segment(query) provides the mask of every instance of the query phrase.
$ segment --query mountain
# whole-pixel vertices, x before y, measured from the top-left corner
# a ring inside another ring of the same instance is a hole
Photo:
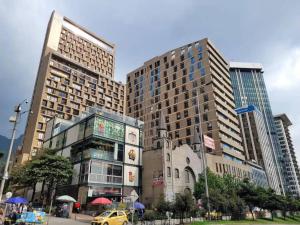
[[[7,152],[8,152],[11,140],[11,139],[6,137],[2,135],[0,135],[0,152],[1,152],[5,155],[1,158],[1,162],[2,160],[6,160]],[[21,145],[22,143],[23,137],[24,136],[23,134],[21,135],[16,139],[15,138],[13,150],[16,151],[17,147]]]

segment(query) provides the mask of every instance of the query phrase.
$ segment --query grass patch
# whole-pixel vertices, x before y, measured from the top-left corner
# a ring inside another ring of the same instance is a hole
[[[211,221],[197,222],[193,222],[192,225],[202,225],[225,224],[265,224],[300,224],[300,216],[295,216],[294,218],[290,217],[286,217],[285,221],[284,218],[274,218],[273,222],[271,219],[263,219],[249,220],[231,221]]]

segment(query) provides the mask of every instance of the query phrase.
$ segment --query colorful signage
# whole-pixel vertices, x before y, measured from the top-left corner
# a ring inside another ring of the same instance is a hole
[[[104,120],[106,119],[100,117],[96,117],[94,123],[94,135],[96,135],[112,139],[120,141],[124,141],[124,127],[122,124],[108,120]]]
[[[126,133],[125,142],[133,145],[139,145],[139,129],[129,126],[126,126]]]
[[[125,163],[130,164],[136,165],[140,165],[139,159],[140,155],[139,152],[139,148],[134,146],[129,145],[125,145]]]
[[[159,186],[164,184],[163,176],[163,172],[161,171],[153,171],[153,175],[152,186]]]
[[[138,182],[139,176],[139,169],[138,167],[128,166],[124,166],[124,185],[127,186],[138,186],[139,184],[139,180]]]

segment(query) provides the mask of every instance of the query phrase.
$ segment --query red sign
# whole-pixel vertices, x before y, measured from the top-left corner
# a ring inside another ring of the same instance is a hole
[[[213,139],[205,135],[203,135],[204,137],[204,145],[209,148],[214,149],[215,149],[215,144]]]
[[[163,177],[156,177],[158,178],[153,178],[152,185],[155,186],[159,186],[163,184],[164,182],[163,181]]]

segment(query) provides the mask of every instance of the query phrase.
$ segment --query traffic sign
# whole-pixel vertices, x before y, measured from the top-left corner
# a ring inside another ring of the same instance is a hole
[[[135,202],[139,197],[136,191],[134,190],[132,190],[130,194],[131,200],[133,202]]]

